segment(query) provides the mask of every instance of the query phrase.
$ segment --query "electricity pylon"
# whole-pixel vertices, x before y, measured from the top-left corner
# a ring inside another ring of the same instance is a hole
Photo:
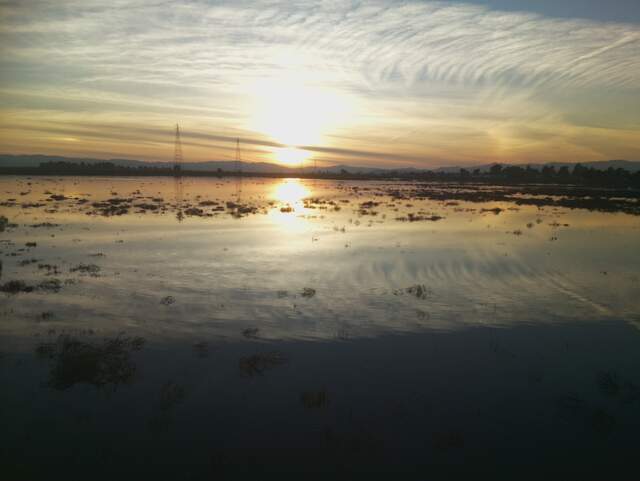
[[[173,167],[175,175],[180,176],[182,167],[183,160],[182,147],[180,136],[180,129],[178,124],[176,124],[175,142],[174,151],[174,163]]]
[[[174,151],[174,162],[173,162],[175,195],[176,207],[176,217],[179,222],[183,221],[184,216],[182,209],[183,197],[182,168],[183,159],[179,125],[176,124],[175,142]]]
[[[236,169],[236,203],[239,204],[241,200],[242,190],[242,164],[240,146],[240,140],[241,139],[237,138],[236,145],[235,165]]]

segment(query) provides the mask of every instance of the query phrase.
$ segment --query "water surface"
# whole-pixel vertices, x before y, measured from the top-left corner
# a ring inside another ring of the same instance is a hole
[[[283,179],[47,178],[0,178],[1,212],[11,225],[1,233],[2,283],[19,280],[29,292],[0,293],[0,378],[4,387],[0,399],[4,463],[16,477],[74,478],[100,466],[90,477],[108,479],[120,468],[132,473],[196,479],[257,473],[374,473],[403,471],[407,475],[440,474],[459,469],[486,469],[501,459],[506,479],[526,466],[616,476],[631,468],[640,420],[640,216],[498,202],[432,201],[399,194],[416,186],[390,182],[360,182]]]

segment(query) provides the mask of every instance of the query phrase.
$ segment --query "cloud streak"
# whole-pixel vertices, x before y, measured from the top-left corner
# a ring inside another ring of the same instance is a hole
[[[633,154],[632,144],[639,139],[637,129],[616,140],[616,146],[604,144],[590,150],[574,143],[585,131],[567,121],[595,96],[615,91],[618,104],[606,108],[637,105],[640,92],[640,35],[638,24],[606,23],[576,19],[552,19],[533,14],[494,11],[475,5],[457,3],[376,1],[360,2],[312,1],[228,2],[58,1],[4,2],[0,19],[2,83],[2,97],[11,100],[14,110],[4,112],[0,135],[8,130],[4,119],[28,118],[34,103],[15,99],[40,95],[69,113],[65,120],[73,123],[73,112],[93,112],[98,120],[117,124],[134,112],[140,124],[161,128],[161,122],[172,123],[178,114],[194,133],[207,130],[223,144],[231,131],[253,139],[265,133],[250,131],[248,119],[253,107],[251,86],[262,79],[289,76],[351,97],[360,108],[351,118],[325,133],[328,140],[347,134],[357,142],[308,146],[308,150],[341,159],[352,158],[380,163],[389,155],[416,164],[438,160],[532,160],[553,154],[578,161],[580,156]],[[556,134],[551,140],[531,143],[515,134],[530,122]],[[570,92],[574,101],[559,108],[554,98]],[[468,133],[471,140],[467,145],[454,131]],[[277,139],[266,139],[264,147],[277,146]],[[398,155],[387,143],[394,138],[394,148],[403,151]],[[96,105],[81,110],[77,102]],[[438,132],[437,139],[420,132]],[[474,143],[476,138],[490,138],[485,143]]]

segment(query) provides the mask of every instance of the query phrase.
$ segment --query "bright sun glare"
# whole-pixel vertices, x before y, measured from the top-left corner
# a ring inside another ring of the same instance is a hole
[[[307,231],[310,227],[309,221],[303,216],[298,214],[304,211],[304,205],[303,200],[311,196],[311,192],[299,179],[284,179],[281,183],[277,184],[272,192],[270,197],[281,204],[286,204],[286,206],[277,206],[269,211],[269,216],[271,220],[283,229],[290,232],[300,232]],[[287,207],[293,210],[281,210],[281,207]]]
[[[303,199],[311,195],[310,190],[306,187],[297,179],[286,179],[279,184],[277,184],[272,194],[272,198],[282,203],[293,204],[301,203]]]
[[[290,147],[284,148],[277,148],[273,150],[274,155],[278,161],[282,164],[289,166],[300,166],[309,158],[310,154],[308,151],[298,149]]]
[[[309,158],[311,154],[296,147],[307,145],[321,145],[329,129],[345,121],[352,109],[348,98],[344,95],[329,89],[309,85],[302,76],[290,74],[276,79],[265,80],[252,85],[250,90],[254,97],[251,107],[251,129],[265,134],[287,147],[274,149],[273,154],[277,161],[286,165],[299,165]]]

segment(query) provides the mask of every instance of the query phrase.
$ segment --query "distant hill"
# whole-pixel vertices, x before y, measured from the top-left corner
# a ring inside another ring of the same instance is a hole
[[[66,162],[91,164],[105,162],[110,162],[115,165],[127,167],[164,167],[171,168],[173,164],[165,162],[150,162],[132,159],[106,159],[82,158],[42,155],[22,155],[0,154],[0,167],[36,167],[45,162]],[[405,173],[430,171],[456,173],[462,168],[472,171],[478,169],[482,172],[488,171],[495,163],[470,166],[449,166],[430,169],[406,168],[385,168],[339,165],[319,167],[318,171],[328,173],[339,173],[345,171],[355,174],[371,174],[389,172]],[[241,162],[241,170],[246,173],[293,173],[300,172],[300,168],[282,166],[274,163],[260,162],[255,163]],[[237,170],[237,164],[233,161],[206,161],[204,162],[186,162],[182,165],[184,170],[200,171],[215,171],[219,169],[227,172]],[[582,162],[581,165],[599,170],[605,170],[611,167],[615,169],[622,168],[632,173],[640,171],[640,161],[618,160],[607,160],[603,161]],[[553,166],[557,169],[566,165],[571,170],[575,164],[564,162],[552,162],[548,163],[526,164],[501,164],[506,165],[519,165],[523,167],[529,166],[539,171],[543,166]],[[315,172],[315,167],[303,167],[302,172]]]

